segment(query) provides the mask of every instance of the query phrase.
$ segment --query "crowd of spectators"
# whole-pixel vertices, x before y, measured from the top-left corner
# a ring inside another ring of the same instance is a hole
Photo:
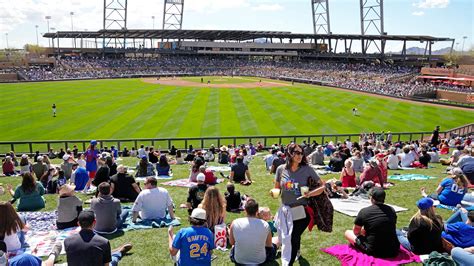
[[[413,77],[420,71],[416,67],[411,67],[377,64],[350,63],[290,60],[285,61],[239,59],[231,59],[215,57],[169,56],[163,56],[159,58],[133,58],[113,59],[91,58],[66,58],[58,60],[55,67],[41,68],[33,68],[21,70],[20,74],[28,80],[38,81],[45,80],[80,79],[126,77],[187,74],[194,75],[251,76],[274,78],[301,79],[351,89],[400,97],[410,96],[420,91],[432,90],[436,88],[466,92],[472,92],[472,88],[452,85],[416,82]],[[409,83],[404,77],[408,77]]]

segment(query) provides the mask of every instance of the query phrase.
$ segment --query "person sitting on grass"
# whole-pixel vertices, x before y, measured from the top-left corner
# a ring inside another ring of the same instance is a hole
[[[259,207],[258,214],[258,218],[263,220],[267,222],[270,228],[270,229],[272,236],[272,242],[274,245],[275,251],[278,244],[278,237],[273,237],[276,232],[277,234],[277,229],[275,226],[271,212],[269,207]]]
[[[231,261],[237,264],[250,265],[257,265],[274,260],[276,251],[275,250],[272,243],[272,235],[270,227],[267,222],[257,217],[259,208],[258,203],[253,199],[247,199],[245,206],[246,217],[236,219],[231,223],[229,231],[229,242],[232,246],[230,253],[230,257]]]
[[[380,169],[376,160],[370,160],[368,165],[365,168],[363,173],[361,174],[360,179],[360,185],[363,186],[364,182],[370,181],[381,186],[383,185],[383,181],[381,181],[381,174]]]
[[[281,165],[285,164],[286,161],[284,157],[284,153],[280,151],[278,151],[277,154],[277,158],[274,159],[272,163],[272,165],[270,170],[270,174],[274,174],[276,173],[276,169]]]
[[[311,165],[325,165],[324,162],[324,151],[322,146],[320,144],[313,152],[308,155],[308,158],[307,158]]]
[[[128,175],[127,167],[123,165],[119,165],[117,168],[118,174],[111,176],[111,189],[113,197],[122,200],[120,201],[131,202],[135,201],[137,197],[140,192],[140,188],[133,177],[129,173]]]
[[[240,192],[235,190],[235,188],[234,184],[230,183],[228,183],[226,189],[227,187],[227,190],[224,194],[224,195],[226,202],[226,211],[231,212],[238,212],[241,210],[242,200]]]
[[[194,182],[198,181],[196,180],[197,176],[200,172],[199,170],[201,166],[205,164],[204,160],[203,160],[199,157],[195,157],[197,158],[193,161],[191,170],[189,176],[189,180],[190,182]]]
[[[433,200],[429,198],[421,198],[416,204],[419,210],[411,219],[408,228],[406,236],[404,232],[397,230],[397,236],[402,246],[418,255],[425,254],[429,254],[433,251],[444,252],[444,250],[441,236],[444,226],[442,217],[435,213],[435,208],[433,205]]]
[[[351,245],[353,245],[365,254],[379,258],[392,258],[397,256],[399,252],[400,246],[396,233],[396,229],[397,215],[392,207],[384,204],[386,194],[382,187],[373,187],[369,193],[372,205],[361,210],[360,211],[355,219],[353,230],[347,230],[345,233],[345,237]]]
[[[43,161],[43,155],[42,157],[41,155],[37,157],[37,161],[32,167],[34,173],[37,178],[38,181],[45,180],[43,179],[47,178],[48,172],[48,167]]]
[[[201,203],[198,207],[204,209],[206,213],[207,226],[213,233],[215,229],[215,226],[224,223],[226,215],[226,203],[224,197],[220,193],[218,188],[214,186],[210,186],[206,191],[203,199]]]
[[[60,230],[77,226],[78,221],[77,218],[79,214],[83,208],[83,203],[78,197],[74,195],[75,187],[74,185],[66,184],[59,189],[59,195],[57,209],[57,214],[58,216],[56,222],[57,229]]]
[[[344,164],[344,167],[340,175],[340,179],[342,183],[342,187],[356,187],[356,176],[354,168],[352,167],[352,163],[353,164],[351,159],[347,159]]]
[[[18,251],[26,246],[25,238],[26,232],[29,229],[26,225],[26,221],[20,217],[13,207],[10,202],[0,202],[0,236],[7,247],[6,251],[10,252],[14,252]]]
[[[215,250],[214,234],[206,227],[207,215],[205,210],[200,208],[195,208],[189,217],[190,227],[180,229],[175,236],[173,233],[173,226],[170,226],[168,230],[169,242],[169,252],[172,257],[176,258],[179,251],[179,258],[176,259],[177,265],[211,265],[211,260],[212,250]]]
[[[345,190],[343,184],[341,181],[337,181],[335,182],[331,180],[329,180],[329,181],[325,183],[326,188],[326,192],[329,198],[340,198],[347,199],[348,197],[348,191],[346,188]]]
[[[43,186],[40,182],[36,182],[35,178],[32,173],[26,173],[22,175],[22,185],[18,185],[14,192],[10,184],[7,184],[7,189],[13,198],[11,201],[12,203],[18,200],[17,209],[19,211],[36,211],[41,209],[45,207],[45,201],[43,197],[45,190]]]
[[[21,157],[20,164],[20,175],[24,174],[25,173],[30,173],[32,170],[32,166],[30,162],[29,163],[29,158],[27,154],[23,154]]]
[[[474,246],[470,246],[472,247],[462,248],[456,247],[451,250],[451,256],[454,261],[460,266],[467,266],[474,265]]]
[[[344,162],[340,155],[340,154],[337,150],[336,153],[335,151],[330,159],[328,166],[330,171],[335,172],[341,172],[343,168],[344,164]]]
[[[15,175],[15,167],[13,162],[11,158],[11,156],[6,156],[4,161],[2,165],[2,170],[4,175],[6,176],[10,176]]]
[[[360,151],[359,150],[355,150],[353,153],[353,156],[350,158],[352,162],[354,171],[358,173],[362,173],[364,168],[363,166],[364,164],[364,160]]]
[[[144,177],[155,176],[155,173],[153,165],[150,163],[149,163],[146,155],[143,155],[136,168],[137,172],[136,171],[135,177]]]
[[[121,228],[129,214],[127,210],[122,210],[120,200],[115,198],[110,194],[111,190],[110,184],[106,182],[102,182],[98,187],[99,194],[97,198],[93,198],[91,202],[91,210],[94,211],[96,219],[96,223],[94,227],[94,232],[102,235],[105,234],[110,234],[114,233]]]
[[[156,165],[157,175],[160,176],[168,176],[170,175],[170,171],[171,169],[166,156],[165,154],[161,154],[159,158],[158,164]]]
[[[102,158],[99,158],[98,163],[99,167],[97,171],[93,181],[92,182],[93,185],[97,187],[103,182],[110,182],[110,169],[106,163],[106,159],[104,157],[100,157]]]
[[[401,159],[400,163],[401,167],[403,167],[408,168],[412,166],[413,162],[415,162],[416,158],[414,156],[410,151],[410,147],[409,146],[405,146],[403,149],[403,153],[400,155]]]
[[[428,165],[431,160],[431,156],[428,153],[426,149],[422,149],[421,154],[421,156],[419,158],[419,163],[420,163],[422,168],[428,168]]]
[[[197,185],[195,185],[189,189],[188,194],[186,205],[188,210],[189,214],[191,214],[193,210],[199,206],[203,199],[208,186],[205,182],[205,176],[203,173],[199,173],[197,177]]]
[[[244,159],[242,155],[238,155],[236,159],[236,163],[231,166],[231,170],[229,178],[231,183],[232,182],[237,182],[243,185],[250,185],[252,182],[248,166],[244,164]]]
[[[136,224],[138,216],[143,220],[158,220],[165,219],[167,211],[171,218],[171,219],[175,219],[175,216],[173,208],[173,202],[167,190],[163,188],[157,186],[157,181],[155,177],[147,177],[147,178],[144,184],[145,188],[140,193],[134,203],[132,209],[133,213],[133,217],[132,222]]]
[[[452,244],[456,247],[466,248],[474,246],[474,210],[470,210],[468,213],[465,209],[461,209],[460,213],[456,213],[454,217],[448,219],[443,234],[442,232],[442,237]],[[460,216],[461,221],[455,222],[457,218],[456,216]]]
[[[109,240],[99,235],[95,234],[93,230],[96,222],[94,211],[82,211],[78,217],[78,223],[81,228],[80,232],[65,239],[64,244],[67,260],[67,264],[70,266],[76,266],[89,265],[100,266],[107,265],[116,266],[125,254],[133,248],[132,244],[125,244],[114,250],[111,249]]]
[[[424,187],[421,188],[422,196],[427,197],[434,199],[439,200],[441,204],[451,206],[455,206],[461,203],[465,194],[467,193],[468,188],[468,181],[460,168],[453,168],[450,172],[451,176],[444,179],[439,185],[435,193],[428,196]]]

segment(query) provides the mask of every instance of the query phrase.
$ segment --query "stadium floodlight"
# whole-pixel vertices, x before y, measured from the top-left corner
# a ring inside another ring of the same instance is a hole
[[[461,37],[463,38],[462,46],[461,50],[463,55],[464,55],[464,48],[465,40],[469,37],[466,36]]]
[[[35,25],[36,32],[36,36],[37,46],[39,46],[39,43],[38,30],[39,25]]]
[[[328,0],[312,0],[313,24],[314,34],[324,33],[327,34],[331,34],[330,25]]]
[[[120,38],[103,38],[103,49],[111,44],[116,47],[126,48],[126,38],[127,20],[128,0],[104,0],[103,21],[103,30],[124,30],[123,36]]]
[[[384,31],[384,21],[383,0],[360,0],[360,10],[361,32],[362,35],[384,35],[388,34]],[[365,42],[363,38],[361,41],[363,54],[365,54],[372,43],[373,43],[379,52],[383,54],[385,46],[385,40],[380,40],[380,47],[376,41],[368,39]]]
[[[184,5],[184,0],[165,0],[164,2],[163,19],[163,29],[174,29],[181,30],[182,28],[183,17]]]
[[[154,31],[155,27],[155,16],[151,16],[152,20],[152,28]]]

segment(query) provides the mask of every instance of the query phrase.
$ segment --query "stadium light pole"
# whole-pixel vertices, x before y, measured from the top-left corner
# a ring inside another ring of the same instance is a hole
[[[5,33],[6,41],[6,50],[10,49],[9,48],[8,37],[8,33]]]
[[[49,33],[50,31],[49,20],[53,17],[49,16],[45,16],[45,18],[47,21],[47,32]],[[51,39],[48,38],[48,42],[50,48],[51,46]]]
[[[153,28],[152,28],[154,31],[155,27],[155,16],[150,17],[152,18],[153,24]]]
[[[71,31],[74,31],[73,19],[74,13],[75,12],[70,12],[71,24]]]
[[[465,40],[469,37],[466,36],[461,37],[463,38],[462,47],[462,53],[464,56],[464,48]]]
[[[39,44],[38,29],[39,25],[35,25],[36,33],[36,39],[37,43],[36,41],[38,47],[39,45]]]

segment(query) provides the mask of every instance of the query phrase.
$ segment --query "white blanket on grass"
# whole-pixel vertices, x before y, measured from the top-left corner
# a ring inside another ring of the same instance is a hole
[[[363,199],[359,197],[350,197],[347,199],[330,199],[333,206],[336,211],[341,213],[352,217],[356,217],[361,209],[369,206],[372,205],[371,201],[367,199]],[[407,211],[408,209],[401,207],[395,205],[387,204],[395,209],[395,212]]]

